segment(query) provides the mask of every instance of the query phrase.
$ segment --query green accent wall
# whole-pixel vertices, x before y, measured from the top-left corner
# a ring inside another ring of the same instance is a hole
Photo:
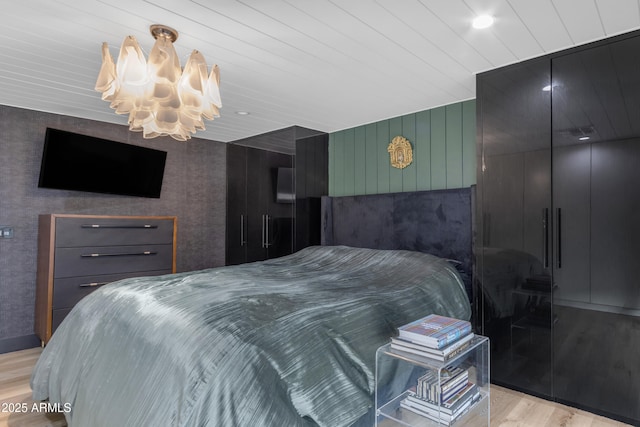
[[[334,196],[342,196],[459,188],[468,187],[476,183],[476,116],[475,99],[457,103],[336,132],[329,135],[329,195]],[[402,170],[391,167],[387,147],[393,138],[399,135],[409,139],[413,149],[413,163]]]

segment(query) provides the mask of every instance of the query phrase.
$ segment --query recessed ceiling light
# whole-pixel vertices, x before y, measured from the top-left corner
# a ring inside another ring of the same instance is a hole
[[[583,136],[578,139],[581,141],[585,141],[590,139],[590,137],[588,136]]]
[[[238,115],[248,115],[251,114],[247,111],[236,111],[235,113]]]
[[[494,23],[494,19],[492,16],[488,15],[480,15],[474,19],[472,24],[473,28],[480,29],[482,29],[490,27]]]

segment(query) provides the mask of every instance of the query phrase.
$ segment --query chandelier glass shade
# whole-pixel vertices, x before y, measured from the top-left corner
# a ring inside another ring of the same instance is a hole
[[[177,140],[184,141],[189,139],[196,131],[205,129],[203,119],[212,120],[220,116],[219,110],[222,106],[219,87],[220,77],[218,65],[213,65],[210,74],[202,53],[193,50],[182,71],[173,43],[177,39],[178,33],[169,27],[158,25],[151,25],[151,33],[156,39],[147,62],[134,36],[127,36],[122,44],[116,66],[105,41],[102,46],[102,64],[95,87],[97,91],[102,92],[102,99],[108,101],[117,114],[128,114],[130,131],[143,131],[143,138],[152,138],[160,136],[170,136]]]

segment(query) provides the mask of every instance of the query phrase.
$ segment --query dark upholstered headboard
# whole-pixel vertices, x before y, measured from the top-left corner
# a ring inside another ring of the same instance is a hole
[[[461,262],[458,268],[465,283],[465,287],[471,301],[472,289],[472,195],[472,188],[339,197],[322,197],[322,245],[341,245],[380,249],[401,249],[424,252]]]

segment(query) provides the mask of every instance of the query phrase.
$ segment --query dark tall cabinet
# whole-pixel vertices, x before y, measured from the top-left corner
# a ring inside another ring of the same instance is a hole
[[[279,168],[293,169],[293,157],[285,154],[230,144],[227,153],[228,182],[227,187],[227,264],[237,264],[263,260],[290,254],[293,250],[293,228],[294,204],[279,202],[276,197]]]
[[[483,332],[492,339],[492,381],[516,386],[538,395],[552,396],[551,304],[550,260],[551,178],[551,137],[550,93],[541,89],[551,84],[548,60],[534,60],[482,75],[477,82],[477,98],[480,164],[478,170],[477,204],[479,211],[478,241],[483,245],[477,249],[480,282],[483,300],[480,319]],[[531,290],[526,284],[526,279],[536,276],[544,284]]]
[[[478,144],[477,245],[477,327],[492,339],[492,380],[497,383],[596,412],[634,424],[640,423],[640,312],[640,224],[636,218],[640,203],[640,34],[636,32],[477,75]]]
[[[241,141],[243,144],[268,145],[279,145],[278,149],[290,152],[275,152],[244,145],[229,144],[227,152],[227,210],[226,265],[264,260],[287,255],[308,246],[320,244],[320,198],[328,193],[328,134],[297,127],[293,127]]]
[[[295,232],[294,247],[296,251],[306,247],[321,244],[321,197],[328,195],[328,134],[323,134],[296,139],[295,172]]]

